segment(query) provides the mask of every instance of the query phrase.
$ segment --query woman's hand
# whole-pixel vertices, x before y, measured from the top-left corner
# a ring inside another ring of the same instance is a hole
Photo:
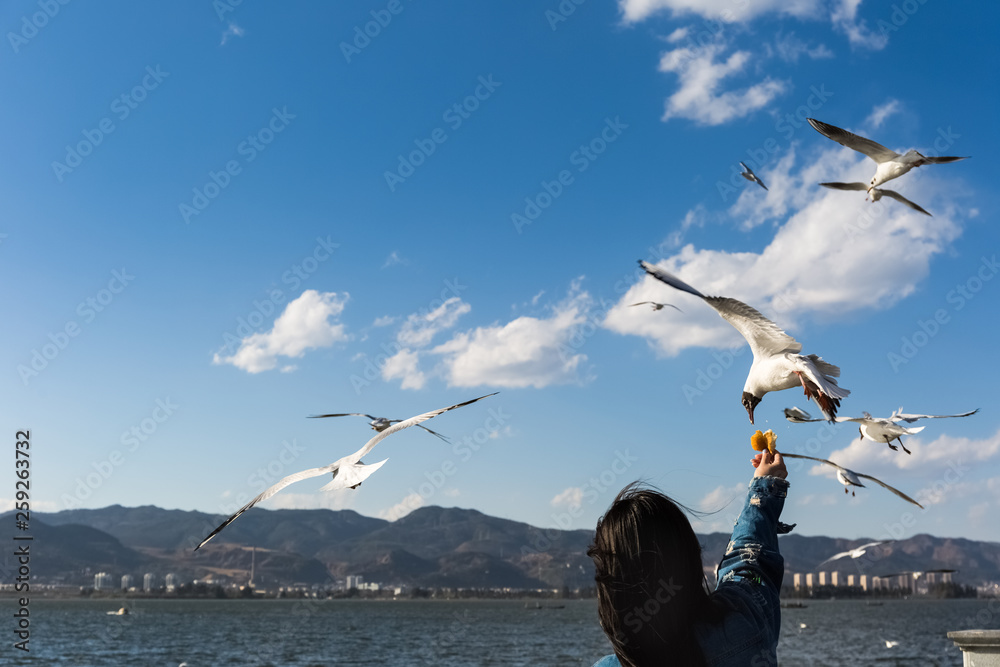
[[[766,450],[757,454],[752,461],[752,464],[756,469],[754,477],[772,476],[784,479],[787,477],[787,470],[783,458],[780,453],[776,451],[772,452]]]

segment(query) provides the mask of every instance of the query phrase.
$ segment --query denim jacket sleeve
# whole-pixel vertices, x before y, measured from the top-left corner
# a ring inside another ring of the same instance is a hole
[[[770,476],[752,478],[747,497],[718,570],[718,589],[728,581],[746,579],[762,584],[777,605],[784,569],[784,563],[778,547],[779,518],[783,507],[789,484],[786,480]]]

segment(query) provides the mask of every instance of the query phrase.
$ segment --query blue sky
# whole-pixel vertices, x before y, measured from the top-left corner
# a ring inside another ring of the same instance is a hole
[[[779,449],[825,457],[884,480],[924,502],[921,512],[875,485],[849,498],[828,471],[792,465],[785,518],[806,535],[902,537],[918,533],[995,540],[1000,496],[1000,419],[994,381],[998,296],[994,173],[997,48],[973,24],[995,23],[999,10],[983,6],[974,17],[937,2],[598,0],[440,7],[411,1],[269,4],[218,2],[64,4],[16,1],[0,9],[3,106],[0,262],[8,310],[2,395],[6,433],[31,429],[32,508],[48,511],[119,503],[228,513],[281,476],[355,452],[373,433],[362,418],[308,420],[308,414],[355,411],[399,419],[499,390],[498,396],[429,421],[452,445],[413,428],[386,439],[373,454],[390,460],[359,490],[319,494],[323,479],[299,483],[261,506],[347,508],[392,519],[422,505],[460,506],[541,526],[590,529],[621,486],[640,477],[692,507],[720,511],[695,525],[700,530],[727,530],[749,476],[751,426],[739,400],[751,357],[736,331],[698,300],[638,275],[636,260],[658,262],[704,292],[746,300],[842,371],[843,416],[981,411],[970,419],[926,420],[924,432],[906,439],[912,456],[858,438],[855,425],[789,424],[782,408],[818,409],[795,390],[767,395],[756,411],[757,426],[776,430]],[[890,200],[820,188],[819,181],[868,181],[874,162],[821,136],[804,122],[807,115],[870,137],[896,150],[973,156],[972,160],[917,169],[887,185],[934,213],[926,217]],[[735,176],[740,160],[755,169],[769,191]],[[641,300],[668,301],[684,312],[629,306]],[[12,507],[13,475],[0,500]]]

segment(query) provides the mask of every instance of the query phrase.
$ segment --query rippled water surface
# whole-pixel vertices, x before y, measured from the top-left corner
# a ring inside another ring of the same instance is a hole
[[[5,643],[0,664],[91,665],[160,665],[176,667],[184,661],[191,667],[238,665],[305,667],[354,664],[415,665],[589,665],[611,650],[597,623],[595,601],[549,602],[549,608],[533,609],[518,601],[452,601],[129,600],[130,616],[107,615],[121,605],[117,600],[36,600],[31,600],[31,652],[29,658]],[[962,665],[961,653],[945,635],[951,630],[1000,626],[997,602],[991,609],[986,601],[961,600],[953,601],[887,601],[877,607],[861,601],[807,601],[805,609],[783,609],[783,628],[778,652],[780,665]],[[900,642],[886,649],[885,640]]]

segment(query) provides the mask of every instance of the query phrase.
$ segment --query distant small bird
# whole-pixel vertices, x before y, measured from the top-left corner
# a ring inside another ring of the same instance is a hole
[[[646,304],[650,304],[653,311],[659,311],[665,307],[669,307],[673,308],[679,312],[684,312],[677,307],[672,304],[665,303],[661,303],[649,301],[637,302],[639,303],[630,304],[630,306],[637,306]]]
[[[861,439],[866,438],[875,442],[885,442],[893,451],[898,451],[897,447],[892,444],[892,440],[897,440],[905,453],[912,453],[902,444],[901,435],[912,435],[924,430],[923,426],[909,428],[899,424],[899,422],[912,423],[921,419],[952,418],[966,417],[977,413],[978,409],[966,413],[950,415],[919,415],[902,413],[900,407],[888,418],[874,418],[867,412],[863,412],[861,417],[856,418],[844,417],[838,417],[833,421],[840,422],[854,422],[859,423],[859,433]],[[819,419],[814,419],[806,412],[796,407],[784,409],[785,415],[787,420],[794,423],[802,423],[824,421]]]
[[[415,425],[451,410],[462,407],[496,394],[494,393],[403,420],[385,428],[367,442],[361,449],[326,466],[304,470],[285,477],[258,495],[227,519],[195,547],[195,552],[244,513],[260,502],[269,498],[291,484],[306,479],[332,473],[332,480],[319,490],[325,491],[349,488],[356,488],[387,461],[387,459],[373,464],[364,464],[361,460],[383,439],[396,432]]]
[[[768,189],[762,181],[746,164],[741,161],[740,164],[744,170],[740,175],[749,181],[754,182],[760,185],[766,192]]]
[[[702,299],[740,332],[749,343],[754,358],[746,380],[741,400],[748,414],[750,422],[754,424],[754,410],[766,393],[802,386],[807,397],[815,401],[828,419],[833,421],[841,400],[850,394],[849,390],[839,387],[834,377],[840,377],[840,369],[814,354],[806,355],[799,354],[803,346],[755,309],[736,299],[716,296],[706,296],[667,271],[640,260],[641,267],[653,277],[676,289],[690,293]]]
[[[393,424],[401,422],[403,420],[393,420],[381,417],[375,417],[371,415],[363,413],[337,413],[335,414],[311,415],[308,418],[326,418],[348,416],[362,416],[372,420],[368,423],[375,432],[382,432]],[[445,436],[419,424],[416,425],[437,437],[447,442],[451,441]]]
[[[874,187],[870,188],[863,183],[859,182],[846,183],[834,182],[825,182],[820,185],[828,188],[849,191],[866,191],[869,193],[865,200],[870,199],[873,203],[879,201],[883,195],[896,200],[916,211],[931,216],[930,213],[915,203],[906,198],[896,191]]]
[[[869,190],[895,178],[902,176],[913,168],[929,164],[949,163],[969,158],[951,156],[931,157],[925,156],[913,149],[902,155],[873,141],[832,125],[808,117],[808,121],[819,133],[844,146],[865,154],[877,163],[877,169],[867,188]]]
[[[886,648],[892,648],[899,645],[899,641],[893,641],[882,639],[886,646]]]
[[[848,469],[828,460],[804,455],[786,453],[782,452],[782,456],[786,458],[795,458],[811,460],[829,465],[837,469],[837,480],[845,486],[845,494],[848,493],[848,487],[866,487],[861,482],[859,478],[870,480],[880,485],[901,498],[923,509],[922,505],[897,489],[877,479],[877,478]]]
[[[873,547],[893,542],[895,540],[886,540],[884,541],[877,541],[864,544],[847,551],[839,553],[823,561],[817,565],[817,568],[829,562],[848,556],[853,559],[859,558],[865,554],[867,550]]]

